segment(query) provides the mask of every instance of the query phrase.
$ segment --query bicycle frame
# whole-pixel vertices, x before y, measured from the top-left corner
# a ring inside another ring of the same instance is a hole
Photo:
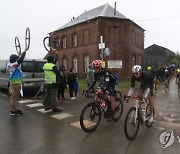
[[[141,114],[143,122],[144,122],[149,118],[146,118],[147,113],[146,115],[147,103],[148,105],[147,100],[143,99],[141,99],[137,96],[133,96],[131,97],[135,99],[135,103],[134,107],[136,108],[135,117],[135,119],[137,119],[138,115],[138,109],[141,110]],[[144,105],[143,109],[142,106],[142,105]],[[140,102],[141,106],[139,104]],[[134,121],[136,122],[136,120]]]
[[[104,93],[98,96],[97,94],[94,99],[95,103],[99,105],[101,109],[101,114],[103,112],[107,112],[109,110],[110,112],[111,106],[111,102],[110,104],[109,96],[107,92],[104,92]],[[102,103],[103,99],[101,98],[101,96],[106,98],[105,99],[104,102],[105,100],[105,105],[104,107]]]

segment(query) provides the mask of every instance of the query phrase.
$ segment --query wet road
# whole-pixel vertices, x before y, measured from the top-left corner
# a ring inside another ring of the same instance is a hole
[[[41,100],[32,100],[28,97],[22,99],[19,103],[19,108],[23,110],[24,116],[12,117],[9,114],[9,98],[6,92],[0,92],[0,139],[0,153],[23,154],[29,153],[38,154],[50,154],[48,153],[57,154],[151,154],[149,153],[158,154],[179,154],[180,148],[180,142],[178,138],[180,135],[180,100],[177,94],[177,87],[172,79],[169,93],[165,93],[162,86],[158,86],[158,91],[155,98],[156,106],[156,116],[154,125],[148,130],[144,125],[140,126],[140,129],[135,140],[129,142],[125,137],[123,128],[124,118],[128,109],[134,104],[132,103],[124,104],[124,110],[121,119],[117,122],[107,122],[104,118],[96,131],[90,134],[85,133],[80,129],[79,122],[79,116],[82,109],[89,100],[79,95],[79,97],[75,100],[70,100],[66,94],[67,100],[58,102],[59,107],[63,108],[63,112],[59,113],[44,112]],[[167,148],[163,148],[159,142],[159,138],[162,133],[170,130],[174,131],[174,144]]]

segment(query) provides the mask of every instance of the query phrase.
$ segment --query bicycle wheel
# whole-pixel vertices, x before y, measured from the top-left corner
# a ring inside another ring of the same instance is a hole
[[[151,114],[150,105],[149,103],[146,108],[146,117],[145,124],[147,128],[150,128],[153,124],[153,122],[149,122],[148,119],[150,116],[152,114],[153,114],[153,116],[154,118],[154,110],[153,108],[153,113],[152,112]]]
[[[120,118],[122,114],[123,110],[123,106],[122,99],[118,98],[116,98],[115,101],[116,105],[115,112],[113,119],[113,121],[118,121]]]
[[[134,107],[130,108],[125,118],[124,127],[124,131],[125,135],[128,140],[133,140],[136,136],[138,132],[139,128],[139,122],[138,118],[136,114],[136,109],[137,108]]]
[[[180,99],[180,86],[178,82],[178,95]]]
[[[80,116],[80,125],[83,131],[87,132],[88,133],[92,132],[93,131],[99,126],[101,119],[101,110],[99,106],[94,102],[87,104],[83,109]]]

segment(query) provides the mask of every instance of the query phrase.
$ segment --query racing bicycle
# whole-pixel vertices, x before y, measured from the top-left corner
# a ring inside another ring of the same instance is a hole
[[[168,92],[170,88],[170,87],[168,79],[165,79],[164,84],[164,88],[165,92]]]
[[[148,120],[151,114],[154,116],[154,108],[152,114],[150,110],[150,106],[149,103],[147,99],[142,99],[137,96],[132,96],[133,100],[134,98],[135,105],[129,109],[126,115],[124,123],[124,131],[125,135],[128,140],[133,140],[136,136],[139,130],[139,125],[141,124],[142,126],[145,122],[146,127],[149,128],[153,125],[153,122],[149,122]],[[126,97],[128,96],[124,96],[124,100]],[[141,105],[138,104],[140,103]]]
[[[108,118],[111,114],[111,106],[110,97],[108,91],[106,91],[102,94],[105,98],[105,101],[102,100],[102,96],[95,96],[95,98],[93,102],[87,104],[83,109],[80,115],[80,125],[83,131],[89,133],[94,131],[99,125],[101,121],[101,117],[103,113],[104,117],[104,118]],[[121,92],[117,91],[116,90],[116,95],[117,95],[115,99],[116,106],[115,110],[115,114],[113,118],[112,119],[113,121],[117,121],[119,120],[121,116],[123,111],[123,107],[122,98]],[[88,94],[89,92],[89,90],[86,90],[82,93],[87,97],[92,95]]]

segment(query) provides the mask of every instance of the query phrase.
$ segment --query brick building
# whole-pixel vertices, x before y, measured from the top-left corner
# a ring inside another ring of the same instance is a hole
[[[110,68],[110,70],[120,76],[121,79],[125,79],[130,75],[131,71],[131,67],[135,64],[143,64],[144,36],[144,30],[139,26],[135,23],[127,18],[119,12],[114,8],[108,4],[106,4],[85,12],[76,18],[74,18],[68,23],[53,32],[49,33],[50,37],[50,44],[55,48],[57,48],[58,52],[59,64],[64,64],[68,71],[72,66],[78,74],[85,74],[88,66],[93,60],[97,59],[101,59],[99,45],[101,38],[104,44],[100,47],[105,47],[110,49],[110,55],[105,57],[104,57],[107,68]]]

